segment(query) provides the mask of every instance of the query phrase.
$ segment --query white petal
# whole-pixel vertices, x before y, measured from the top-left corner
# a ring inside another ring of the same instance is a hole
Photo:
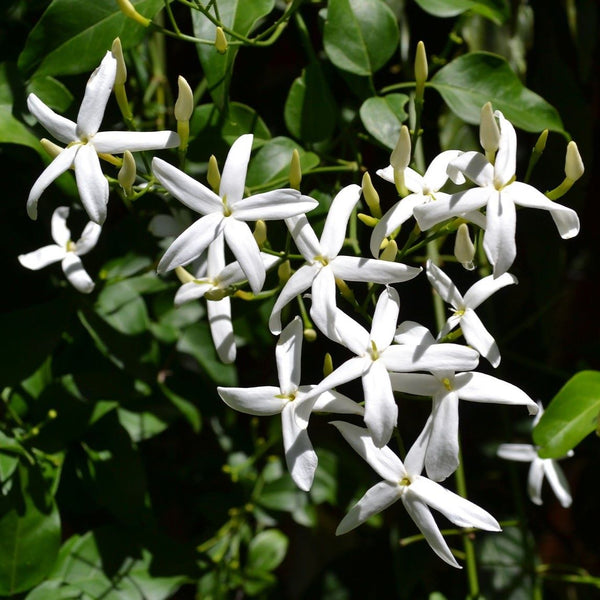
[[[93,137],[92,142],[98,153],[122,153],[127,150],[131,152],[165,149],[178,146],[181,140],[176,132],[162,130],[164,131],[146,132],[122,131],[109,131],[99,132]]]
[[[189,208],[201,214],[206,214],[218,212],[222,217],[224,206],[221,198],[208,188],[173,166],[163,160],[155,157],[152,162],[152,167],[154,175],[170,194],[176,198]]]
[[[328,390],[319,395],[314,404],[312,412],[321,412],[341,414],[347,414],[364,415],[364,409],[361,405],[342,394],[336,391]],[[302,388],[312,389],[316,386],[302,386]]]
[[[31,219],[37,219],[37,207],[38,199],[46,188],[60,175],[70,168],[81,145],[75,145],[66,148],[55,157],[40,175],[33,185],[29,194],[27,202],[27,213]]]
[[[356,357],[350,359],[343,363],[319,383],[307,396],[314,398],[318,397],[322,393],[343,384],[363,376],[363,373],[367,370],[372,362],[370,358],[360,357]]]
[[[475,369],[478,363],[479,355],[475,350],[455,344],[444,343],[431,345],[420,346],[392,345],[381,354],[388,370],[397,372],[414,371],[441,371],[445,370],[454,371],[461,371]]]
[[[336,342],[340,341],[336,325],[336,318],[337,314],[336,303],[336,287],[334,273],[330,266],[325,266],[320,269],[312,284],[310,315],[316,327],[328,337]]]
[[[208,248],[206,265],[207,269],[207,278],[214,279],[221,273],[225,266],[225,242],[223,233],[220,233],[211,243]]]
[[[384,238],[388,236],[401,225],[406,221],[413,216],[413,211],[414,207],[427,202],[428,198],[419,193],[414,193],[407,196],[392,206],[381,218],[373,230],[370,240],[370,251],[375,258],[379,257],[380,248]]]
[[[296,245],[301,253],[307,261],[312,261],[315,257],[323,254],[319,241],[312,227],[304,214],[301,214],[284,220],[293,238]]]
[[[228,364],[233,363],[236,357],[236,348],[231,316],[231,298],[225,297],[220,300],[207,300],[207,313],[211,334],[215,348],[220,359],[223,363]]]
[[[86,85],[85,93],[77,117],[77,133],[80,138],[91,136],[97,133],[103,118],[105,109],[114,84],[117,66],[117,60],[109,50],[105,55],[100,65],[91,75]]]
[[[79,257],[86,254],[93,249],[96,245],[102,230],[102,227],[98,224],[90,221],[85,226],[80,237],[75,243],[76,247],[75,252]]]
[[[76,131],[76,123],[57,114],[39,99],[35,94],[31,93],[27,99],[27,105],[29,110],[44,127],[50,133],[57,139],[63,143],[67,144],[78,139]]]
[[[382,260],[368,258],[347,256],[337,256],[329,263],[335,274],[335,276],[346,281],[356,281],[377,283],[386,285],[389,284],[407,281],[417,276],[423,270],[419,267],[413,267],[400,263]]]
[[[64,273],[70,283],[79,291],[83,293],[91,293],[94,288],[94,283],[84,268],[80,258],[72,252],[68,252],[62,261],[61,265]]]
[[[280,293],[273,307],[271,315],[269,319],[269,327],[272,333],[276,335],[280,333],[282,328],[281,319],[281,310],[293,299],[309,288],[320,269],[320,265],[303,265],[294,273],[286,283]]]
[[[494,167],[482,153],[472,151],[463,153],[451,161],[451,168],[461,172],[478,186],[485,186],[492,185],[494,181]]]
[[[450,565],[457,568],[461,568],[452,554],[436,523],[430,510],[421,500],[416,494],[411,493],[411,485],[402,497],[402,501],[406,510],[417,526],[434,552],[443,560]]]
[[[468,373],[458,373],[455,378],[455,386],[459,397],[463,400],[478,402],[517,405],[522,405],[527,407],[530,415],[537,413],[538,409],[537,404],[524,392],[516,386],[510,383],[483,373],[473,372]]]
[[[543,466],[546,477],[550,485],[561,505],[566,508],[572,504],[572,499],[569,488],[568,482],[561,468],[555,460],[549,459],[544,459]]]
[[[506,190],[515,203],[520,206],[545,210],[549,211],[553,219],[561,237],[564,239],[570,239],[578,234],[580,226],[579,218],[576,212],[570,208],[549,200],[546,196],[533,187],[523,183],[515,182],[507,186]]]
[[[342,535],[352,530],[363,523],[372,516],[384,510],[399,499],[399,489],[397,484],[391,483],[386,481],[382,481],[370,488],[358,502],[347,514],[337,527],[336,531],[336,535]]]
[[[490,191],[488,188],[475,188],[454,194],[448,197],[442,197],[435,201],[419,205],[414,208],[414,215],[420,228],[426,230],[443,221],[455,216],[464,216],[473,212],[479,209],[487,204]]]
[[[393,287],[386,286],[379,297],[374,311],[370,338],[375,344],[380,352],[388,347],[392,342],[397,324],[400,306],[400,301],[398,293]]]
[[[433,404],[431,431],[425,459],[425,466],[428,477],[435,481],[442,481],[455,472],[459,464],[459,398],[455,391],[445,391],[435,397]]]
[[[365,400],[365,415],[364,420],[371,435],[376,448],[381,448],[389,442],[395,426],[397,425],[398,409],[385,366],[380,360],[372,361],[370,368],[362,375],[362,381]]]
[[[398,456],[388,447],[378,448],[374,445],[372,437],[367,429],[348,423],[340,421],[335,421],[330,423],[335,426],[350,445],[381,477],[397,486],[399,481],[407,475],[405,468]]]
[[[450,162],[454,160],[463,153],[457,150],[448,150],[441,153],[434,158],[429,165],[423,178],[427,186],[431,191],[436,192],[440,190],[447,181],[448,177],[447,169]]]
[[[515,129],[509,121],[505,119],[500,111],[495,111],[495,116],[499,119],[500,137],[498,151],[495,158],[494,167],[494,178],[497,184],[504,186],[514,177],[516,169],[516,164],[517,142]]]
[[[339,253],[345,240],[347,224],[351,214],[359,199],[362,192],[361,187],[355,184],[352,184],[345,187],[335,196],[329,209],[320,240],[322,249],[326,256],[333,258]]]
[[[371,348],[369,332],[352,318],[342,311],[338,309],[336,312],[335,325],[337,338],[332,338],[346,347],[358,356],[362,356]]]
[[[18,256],[18,260],[23,267],[33,270],[38,270],[56,262],[60,261],[65,257],[67,253],[64,247],[52,244],[41,248],[32,252]]]
[[[286,395],[295,393],[298,389],[300,383],[301,369],[301,354],[302,348],[303,326],[302,319],[297,315],[283,330],[276,346],[276,359],[279,382],[281,393]]]
[[[538,505],[543,505],[541,494],[542,485],[544,476],[543,459],[537,458],[531,463],[528,475],[527,487],[529,498],[530,496],[531,501]]]
[[[522,462],[531,462],[539,457],[537,451],[531,444],[500,444],[497,450],[497,455],[504,459]]]
[[[164,273],[179,266],[185,265],[198,257],[221,232],[223,228],[223,218],[222,214],[216,213],[212,213],[201,218],[189,227],[182,233],[178,236],[164,254],[158,265],[157,270],[159,274]]]
[[[230,204],[233,214],[237,219],[245,221],[255,221],[259,219],[266,220],[276,220],[285,219],[314,209],[319,204],[315,201],[307,196],[301,196],[297,190],[291,189],[280,189],[252,196],[239,200],[235,205]]]
[[[58,246],[66,247],[67,243],[71,240],[71,233],[67,226],[67,220],[70,212],[69,207],[61,206],[55,209],[52,215],[51,222],[51,234],[53,239]]]
[[[514,203],[507,193],[495,191],[489,194],[486,213],[486,228],[483,241],[484,249],[488,258],[494,267],[494,276],[498,277],[507,271],[514,261],[516,254],[515,234],[516,226],[516,213]]]
[[[296,422],[292,402],[290,402],[282,409],[282,431],[286,462],[289,472],[297,486],[304,491],[308,491],[312,484],[318,461],[317,456],[310,441],[307,430],[298,426]]]
[[[414,477],[415,476],[421,474],[424,468],[425,459],[431,433],[432,423],[432,416],[430,415],[427,420],[424,427],[416,440],[408,451],[405,457],[404,462],[407,473]]]
[[[426,272],[429,282],[443,300],[454,308],[458,309],[463,307],[464,301],[462,296],[455,285],[445,273],[430,260],[428,260]]]
[[[474,310],[484,301],[500,289],[508,285],[518,283],[517,279],[513,274],[506,273],[498,277],[488,276],[476,282],[464,295],[464,305]]]
[[[432,397],[435,393],[439,391],[440,383],[434,375],[415,373],[389,373],[389,377],[391,382],[392,388],[395,391],[411,394]]]
[[[394,341],[399,344],[424,345],[429,345],[435,343],[435,339],[427,328],[417,322],[409,321],[404,321],[397,327],[394,338]]]
[[[262,416],[268,416],[278,414],[289,401],[286,399],[278,397],[280,391],[277,387],[271,386],[264,386],[249,388],[228,388],[219,386],[217,389],[218,394],[227,405],[234,409],[247,414]]]
[[[233,205],[243,198],[244,192],[247,169],[252,147],[253,138],[253,134],[246,134],[239,137],[233,144],[230,149],[222,172],[220,184],[219,195],[222,198],[227,198],[227,202]]]
[[[92,146],[88,144],[80,145],[79,151],[75,154],[74,163],[77,186],[80,196],[81,201],[88,215],[93,222],[101,224],[105,221],[106,215],[106,207],[109,196],[109,184],[102,171],[97,153]]]
[[[210,290],[214,289],[215,287],[211,282],[202,282],[190,281],[190,282],[183,284],[176,292],[174,300],[174,305],[178,307],[187,302],[202,298]]]
[[[225,241],[232,251],[239,263],[247,278],[253,293],[258,294],[262,289],[266,275],[265,267],[261,257],[259,248],[248,225],[245,222],[237,220],[233,216],[224,218],[224,230]]]
[[[471,309],[467,309],[460,319],[461,328],[466,342],[476,350],[489,361],[492,366],[496,367],[500,364],[501,358],[498,347],[494,339],[485,327],[475,312]]]

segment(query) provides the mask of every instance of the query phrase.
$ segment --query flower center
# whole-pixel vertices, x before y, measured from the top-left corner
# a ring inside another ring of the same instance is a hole
[[[66,251],[69,252],[75,252],[76,248],[76,244],[73,241],[69,240],[66,245]]]
[[[227,197],[225,194],[222,199],[223,207],[223,213],[225,217],[227,217],[231,216],[232,212],[230,207],[228,206],[227,201]]]
[[[371,348],[369,351],[369,353],[373,361],[375,361],[379,359],[380,355],[377,347],[374,341],[372,339],[371,342]]]
[[[321,255],[318,255],[314,257],[314,261],[321,263],[323,266],[327,266],[329,264],[329,260],[328,258]]]
[[[276,395],[276,397],[281,399],[285,399],[291,402],[292,400],[293,402],[296,398],[296,392],[291,392],[288,394],[282,394]]]
[[[399,485],[402,487],[407,487],[412,483],[411,479],[407,476],[405,476],[399,481]]]
[[[446,377],[442,379],[441,382],[445,388],[449,391],[452,391],[453,387],[452,388],[452,384],[449,378]]]

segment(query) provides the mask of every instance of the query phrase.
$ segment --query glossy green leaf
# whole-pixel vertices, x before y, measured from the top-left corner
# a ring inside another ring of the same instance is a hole
[[[565,384],[548,405],[540,420],[533,431],[533,438],[536,444],[540,446],[539,455],[544,458],[560,458],[573,448],[588,435],[599,428],[600,408],[600,371],[581,371],[575,375]]]
[[[360,109],[360,116],[366,130],[377,140],[392,150],[397,143],[402,125],[408,117],[405,106],[410,98],[404,94],[398,94],[394,93],[381,97],[373,97],[366,100],[362,105]]]
[[[161,418],[157,415],[149,411],[135,412],[121,408],[117,409],[119,421],[126,430],[133,441],[137,443],[144,440],[149,439],[161,433],[168,427],[169,423]]]
[[[337,107],[322,70],[318,62],[308,65],[300,77],[294,80],[285,103],[284,116],[287,128],[293,136],[305,142],[317,142],[329,138],[332,134],[336,125]]]
[[[510,7],[506,0],[416,0],[416,3],[424,10],[430,14],[440,17],[453,17],[468,11],[479,14],[488,18],[497,24],[503,23],[510,15]]]
[[[28,82],[26,90],[28,94],[33,93],[41,99],[46,104],[59,113],[65,112],[69,107],[73,100],[73,96],[69,90],[62,83],[50,76],[39,76],[32,79]]]
[[[319,157],[315,154],[304,150],[292,139],[284,137],[276,137],[265,144],[250,161],[246,182],[247,187],[265,185],[272,181],[287,178],[289,171],[293,150],[297,149],[299,153],[301,166],[303,172],[316,167],[319,163]]]
[[[18,62],[20,68],[29,75],[35,71],[37,76],[48,75],[77,74],[92,70],[96,68],[116,37],[120,37],[124,49],[137,45],[147,33],[147,29],[124,15],[120,10],[115,0],[95,0],[91,2],[82,2],[78,0],[53,0],[30,33]],[[140,14],[152,18],[163,5],[163,0],[132,0]]]
[[[169,389],[167,386],[159,382],[159,388],[165,396],[181,413],[190,425],[196,434],[200,431],[202,423],[201,414],[197,407],[190,401]]]
[[[369,76],[381,68],[392,56],[397,48],[399,37],[398,25],[394,14],[383,0],[329,0],[323,36],[324,48],[331,62],[340,69],[362,76]]]
[[[7,482],[8,480],[13,474],[18,466],[19,462],[19,458],[15,454],[0,452],[0,482],[3,483]]]
[[[438,71],[430,81],[430,86],[439,92],[450,109],[466,122],[473,124],[479,124],[481,107],[490,100],[494,109],[500,110],[513,125],[526,131],[540,131],[547,129],[565,134],[562,122],[556,110],[540,96],[524,87],[505,59],[497,55],[484,52],[474,52],[459,57]]]
[[[267,571],[271,571],[277,568],[281,563],[285,557],[287,550],[289,541],[286,535],[278,529],[269,529],[259,533],[257,536],[252,539],[248,547],[248,556],[247,567],[254,570]]]
[[[201,65],[208,84],[208,89],[214,102],[221,111],[226,108],[230,82],[234,63],[239,47],[230,45],[224,55],[220,54],[213,45],[197,44],[197,50]],[[253,0],[249,2],[245,0],[218,0],[219,19],[223,26],[243,36],[248,36],[258,21],[272,11],[275,4],[274,0]],[[198,10],[191,10],[194,33],[196,37],[207,40],[215,40],[216,34],[216,25]],[[231,41],[233,37],[226,33],[227,40]]]

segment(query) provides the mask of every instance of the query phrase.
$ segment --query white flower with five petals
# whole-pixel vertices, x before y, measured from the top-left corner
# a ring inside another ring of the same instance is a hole
[[[94,288],[94,283],[83,267],[80,256],[88,253],[97,243],[101,230],[100,225],[89,221],[83,231],[80,238],[74,243],[71,239],[71,233],[66,224],[69,213],[69,207],[61,206],[54,210],[51,222],[51,234],[56,244],[46,246],[27,254],[17,257],[22,266],[32,270],[37,270],[56,262],[61,262],[62,269],[69,282],[79,291],[83,293],[91,293]]]
[[[486,254],[494,269],[494,276],[498,277],[508,270],[516,257],[515,233],[516,227],[516,206],[547,210],[551,215],[562,239],[573,238],[579,232],[579,218],[574,210],[552,201],[532,186],[515,180],[517,143],[514,127],[504,117],[500,111],[496,111],[500,132],[499,148],[493,164],[484,154],[477,152],[465,152],[449,163],[448,172],[452,178],[461,173],[480,187],[453,194],[448,198],[416,207],[414,213],[420,228],[425,230],[451,217],[460,216],[469,219],[470,213],[486,207],[486,225],[483,243]]]
[[[301,370],[301,355],[303,328],[301,317],[296,317],[282,332],[276,347],[276,360],[280,387],[266,386],[250,388],[230,388],[218,387],[217,391],[226,404],[232,408],[248,414],[262,416],[281,414],[283,440],[287,467],[294,481],[301,489],[308,491],[311,487],[318,460],[309,438],[307,430],[310,414],[314,411],[319,411],[363,415],[362,407],[342,394],[330,391],[319,392],[315,400],[306,400],[315,386],[300,386]]]
[[[461,568],[444,539],[430,509],[432,508],[440,512],[453,523],[461,527],[474,527],[489,531],[500,531],[500,526],[493,516],[472,502],[448,490],[437,483],[421,475],[424,460],[423,447],[418,440],[407,453],[404,462],[387,446],[379,448],[374,444],[368,430],[343,422],[333,422],[345,439],[360,456],[384,479],[370,488],[338,525],[336,535],[347,533],[364,522],[372,516],[384,510],[400,499],[406,510],[436,554],[453,567]]]
[[[293,189],[280,189],[243,198],[246,174],[252,146],[253,134],[247,134],[239,137],[230,148],[220,180],[219,195],[163,160],[154,157],[152,162],[154,174],[167,191],[189,208],[204,215],[179,235],[167,250],[158,265],[158,272],[162,273],[187,264],[196,258],[222,233],[245,274],[254,293],[258,293],[262,288],[266,274],[260,252],[247,221],[283,219],[309,211],[317,206],[317,202]]]
[[[173,147],[179,145],[179,135],[170,131],[148,132],[114,131],[98,132],[106,106],[115,81],[117,62],[111,52],[107,52],[99,67],[93,72],[88,81],[83,99],[75,122],[57,114],[45,104],[34,94],[29,95],[27,101],[29,110],[46,129],[56,138],[67,145],[54,159],[35,182],[30,192],[27,203],[27,212],[32,219],[36,219],[38,199],[51,182],[73,165],[77,186],[83,205],[92,221],[102,224],[106,217],[106,206],[109,194],[109,185],[101,170],[98,153],[121,153],[127,150],[138,151]]]

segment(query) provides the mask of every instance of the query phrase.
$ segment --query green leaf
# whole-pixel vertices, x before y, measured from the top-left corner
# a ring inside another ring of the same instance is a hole
[[[285,557],[287,550],[289,541],[286,535],[278,529],[271,529],[261,532],[255,537],[251,541],[248,547],[248,558],[247,567],[253,570],[262,571],[271,571],[277,568],[281,563]]]
[[[21,485],[13,487],[8,498],[2,500],[0,524],[0,595],[11,595],[28,590],[39,583],[47,574],[53,566],[60,544],[60,519],[58,509],[53,501],[49,507],[39,507],[29,486],[32,484],[31,471],[23,466],[19,471]]]
[[[117,410],[119,421],[127,431],[131,439],[136,443],[150,438],[162,432],[168,427],[169,423],[164,421],[160,417],[153,413],[148,411],[136,412],[130,411],[123,408],[118,408]]]
[[[497,24],[502,24],[510,17],[510,7],[505,0],[416,0],[416,3],[425,11],[435,16],[442,17],[454,17],[467,11],[471,11],[486,17]]]
[[[396,19],[390,8],[381,0],[329,0],[323,36],[324,48],[331,62],[340,69],[364,76],[369,76],[384,66],[394,53],[398,45],[399,33]]]
[[[559,458],[565,455],[588,435],[599,428],[600,408],[600,371],[581,371],[573,376],[561,389],[552,400],[534,429],[532,434],[535,442],[540,448],[539,455],[543,458]]]
[[[96,68],[116,37],[120,37],[124,50],[137,45],[147,33],[147,29],[125,16],[120,10],[115,0],[95,0],[91,2],[82,2],[78,0],[54,0],[49,6],[30,33],[18,61],[19,68],[29,75],[35,71],[37,76],[45,75],[78,74]],[[163,0],[132,0],[139,13],[151,19],[163,5]]]
[[[332,134],[336,124],[337,108],[335,102],[323,73],[318,63],[313,63],[308,65],[300,77],[295,80],[291,87],[285,104],[284,115],[287,128],[293,136],[306,142],[317,142],[329,138]]]
[[[493,101],[493,107],[503,112],[504,116],[516,126],[526,131],[538,132],[547,129],[562,133],[566,136],[561,119],[556,110],[540,96],[524,87],[505,59],[497,55],[484,52],[473,52],[456,59],[438,71],[428,84],[439,92],[450,109],[466,122],[477,125],[480,120],[480,110],[487,101]]]
[[[191,426],[193,431],[197,433],[200,431],[202,423],[200,411],[198,409],[193,403],[172,391],[165,385],[159,382],[158,387],[169,400],[181,413]]]
[[[5,483],[12,476],[16,469],[19,463],[19,459],[17,455],[1,452],[0,453],[0,482]]]
[[[408,117],[405,106],[409,99],[408,95],[395,93],[380,97],[373,97],[366,100],[362,105],[360,109],[360,116],[366,130],[377,140],[392,150],[397,143],[402,125]]]
[[[66,111],[73,101],[73,97],[71,93],[62,83],[50,76],[38,76],[29,81],[26,90],[28,94],[33,93],[44,101],[44,103],[56,111],[62,113]]]
[[[225,110],[226,106],[233,66],[239,47],[230,45],[224,54],[220,54],[213,45],[197,44],[197,50],[201,65],[208,84],[208,89],[214,102],[220,111]],[[275,4],[274,0],[253,0],[249,2],[245,0],[219,0],[218,5],[219,19],[223,26],[243,36],[248,36],[258,21],[272,11]],[[198,10],[192,10],[192,20],[194,33],[196,37],[207,40],[216,40],[216,26]],[[228,34],[224,35],[229,42],[234,38]]]
[[[292,139],[284,137],[276,137],[265,144],[251,160],[246,179],[246,186],[250,187],[265,185],[275,180],[287,178],[289,171],[293,150],[297,148],[300,158],[302,172],[315,168],[319,163],[319,157],[315,154],[304,150]]]

